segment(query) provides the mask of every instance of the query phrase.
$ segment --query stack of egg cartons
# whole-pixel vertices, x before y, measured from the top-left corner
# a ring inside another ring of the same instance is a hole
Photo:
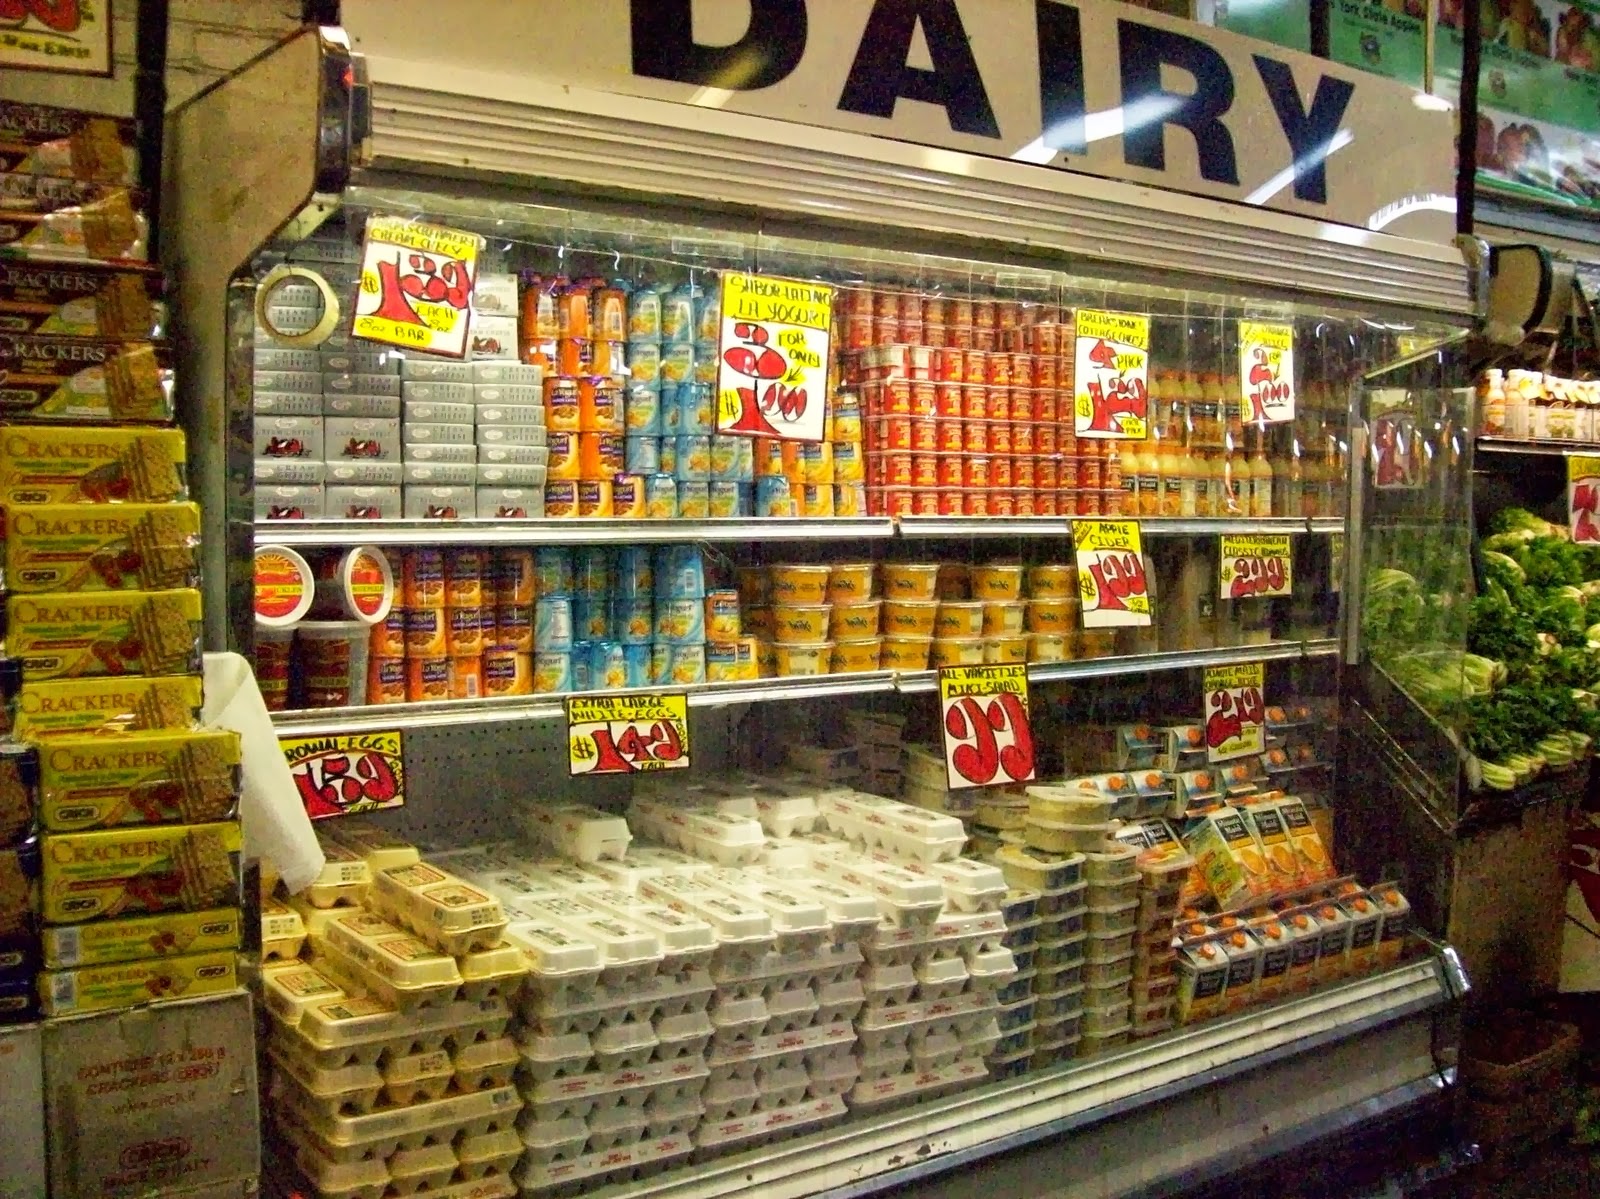
[[[1005,1035],[994,1051],[990,1066],[998,1076],[1009,1076],[1030,1069],[1045,1068],[1073,1054],[1080,1029],[1084,991],[1087,909],[1083,854],[1005,844],[991,856],[1011,889],[1002,902],[1011,922],[1007,930],[1019,972],[1016,980],[1002,992],[1001,1024]]]
[[[1132,1036],[1136,1039],[1157,1035],[1171,1028],[1177,984],[1174,933],[1182,891],[1195,863],[1176,840],[1163,840],[1159,845],[1139,851],[1137,865],[1140,881],[1132,974]]]
[[[270,1102],[279,1132],[313,1190],[322,1195],[408,1193],[422,1188],[437,1196],[487,1199],[516,1193],[509,1173],[523,1151],[513,1125],[522,1103],[512,1083],[517,1048],[506,1034],[511,1015],[509,999],[520,989],[526,969],[521,951],[501,940],[506,923],[498,903],[450,874],[417,860],[415,850],[368,827],[353,826],[331,848],[345,878],[352,859],[372,870],[367,907],[307,908],[311,960],[274,963],[262,969],[263,1000],[272,1022],[267,1051],[273,1064]],[[319,882],[318,901],[347,897],[350,884],[331,877]]]
[[[902,758],[903,778],[900,794],[901,798],[919,807],[964,818],[972,816],[975,812],[979,796],[988,794],[984,789],[971,787],[954,789],[949,788],[948,771],[942,747],[923,744],[905,745]]]
[[[998,1040],[998,993],[1016,974],[1016,965],[1003,940],[1007,931],[1001,905],[1007,886],[997,869],[959,856],[966,839],[960,821],[895,800],[837,789],[818,796],[821,815],[829,830],[853,845],[833,851],[823,848],[813,854],[812,870],[834,885],[870,895],[877,903],[881,922],[861,946],[867,965],[862,977],[867,1002],[856,1022],[860,1078],[847,1097],[854,1110],[869,1111],[978,1082],[988,1077],[984,1059]]]

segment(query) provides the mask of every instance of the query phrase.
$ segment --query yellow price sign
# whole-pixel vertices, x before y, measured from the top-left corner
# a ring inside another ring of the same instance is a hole
[[[1222,535],[1219,574],[1219,597],[1230,600],[1284,596],[1290,595],[1292,590],[1292,560],[1290,535]]]
[[[354,336],[407,349],[457,358],[465,357],[468,346],[471,305],[483,237],[467,232],[397,217],[371,217],[366,224],[361,275],[352,327]]]
[[[1246,422],[1279,422],[1292,420],[1295,412],[1294,358],[1293,353],[1294,332],[1292,326],[1243,320],[1239,324],[1239,376],[1242,390],[1241,403],[1243,418]]]
[[[1587,455],[1571,455],[1566,458],[1567,471],[1569,531],[1573,541],[1580,543],[1600,542],[1600,514],[1596,514],[1600,506],[1600,457]]]
[[[623,774],[686,768],[690,765],[690,747],[687,716],[687,696],[681,692],[637,695],[576,697],[566,699],[570,775]]]
[[[1079,308],[1075,315],[1074,384],[1074,429],[1078,438],[1143,440],[1149,432],[1148,375],[1151,319],[1147,316]]]
[[[1264,662],[1206,667],[1203,672],[1203,717],[1208,760],[1215,762],[1262,753],[1265,745]]]
[[[813,281],[724,271],[720,287],[720,322],[716,386],[718,431],[779,439],[821,442],[824,433],[834,288]]]
[[[949,789],[957,789],[1024,782],[1035,778],[1034,746],[1029,713],[1027,666],[1018,664],[941,668],[939,675],[941,729]]]
[[[1085,629],[1151,625],[1152,609],[1142,551],[1139,523],[1133,520],[1086,520],[1072,521],[1075,554],[1082,607],[1082,622]]]

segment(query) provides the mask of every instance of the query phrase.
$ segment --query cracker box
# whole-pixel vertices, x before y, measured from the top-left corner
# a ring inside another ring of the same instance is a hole
[[[137,126],[133,120],[70,108],[5,100],[0,103],[0,170],[106,183],[134,184],[137,180]]]
[[[199,507],[190,503],[165,504],[54,505],[20,508],[9,516],[5,533],[5,588],[13,593],[174,589],[198,585]]]
[[[221,993],[237,988],[236,953],[232,950],[157,958],[44,972],[39,977],[40,1000],[46,1016],[55,1017],[132,1007],[153,1002]]]
[[[238,908],[216,908],[199,911],[166,913],[93,922],[82,925],[53,926],[42,929],[41,938],[44,965],[51,971],[178,955],[203,954],[236,949],[242,942],[242,922]]]
[[[0,204],[6,209],[6,220],[0,223],[0,245],[9,245],[16,252],[47,258],[144,260],[146,253],[146,224],[139,210],[144,202],[142,194],[123,186],[0,172]]]
[[[147,341],[124,341],[0,333],[0,416],[15,420],[85,423],[163,423],[173,419],[173,373],[167,348]]]
[[[10,597],[7,602],[6,647],[10,655],[21,660],[24,682],[55,678],[200,673],[201,594],[192,588],[157,591],[54,593]]]
[[[237,992],[222,997],[179,1001],[147,1008],[51,1021],[45,1032],[46,1113],[51,1195],[127,1199],[149,1195],[172,1195],[248,1181],[259,1174],[258,1094],[250,1001]]]
[[[0,430],[0,501],[9,504],[136,502],[166,502],[186,498],[186,444],[181,429],[15,426]]]
[[[38,810],[38,768],[37,753],[32,747],[0,741],[0,849],[18,846],[33,832]]]
[[[86,338],[143,339],[157,336],[164,330],[165,312],[161,299],[161,277],[157,270],[129,265],[56,262],[0,259],[0,331],[11,334],[36,334]]]
[[[39,818],[49,832],[73,832],[128,825],[172,823],[206,823],[229,819],[235,812],[239,783],[240,741],[237,733],[226,730],[199,729],[56,737],[39,749]]]
[[[0,1094],[6,1098],[0,1105],[0,1142],[5,1148],[0,1154],[0,1199],[37,1199],[46,1194],[46,1165],[43,1066],[43,1031],[39,1025],[0,1029]]]
[[[43,875],[41,885],[41,910],[46,921],[61,923],[165,911],[191,911],[238,905],[240,827],[231,821],[211,824],[143,827],[43,836]]]
[[[35,740],[60,734],[188,728],[194,724],[203,699],[201,679],[191,676],[128,677],[56,680],[23,684],[12,705],[13,734],[20,739]]]

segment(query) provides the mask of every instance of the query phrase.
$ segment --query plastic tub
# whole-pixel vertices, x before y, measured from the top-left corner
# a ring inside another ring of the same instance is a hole
[[[969,569],[969,582],[973,599],[979,601],[1015,601],[1021,598],[1023,575],[1022,565],[1014,563],[993,563],[985,565],[975,565]]]
[[[1057,892],[1077,885],[1083,877],[1084,858],[1082,854],[1057,855],[1009,845],[995,852],[994,858],[1007,882],[1013,886],[1039,892]]]
[[[769,568],[771,583],[771,598],[775,604],[794,605],[820,605],[826,603],[831,568],[824,565],[775,565]]]
[[[1081,982],[1064,983],[1059,987],[1048,991],[1042,990],[1036,981],[1035,1006],[1037,1019],[1053,1021],[1076,1016],[1082,1012],[1085,987]],[[1057,977],[1065,977],[1064,971]]]
[[[880,569],[883,582],[883,595],[890,600],[934,601],[936,595],[939,565],[935,563],[884,563]]]
[[[981,602],[969,601],[944,601],[938,603],[933,628],[934,636],[940,640],[974,638],[984,634],[984,606]]]
[[[1138,858],[1140,852],[1133,847],[1111,842],[1104,849],[1086,854],[1085,876],[1090,885],[1091,897],[1109,887],[1123,886],[1130,883],[1134,886],[1136,898],[1139,885]]]
[[[1084,1033],[1090,1035],[1104,1035],[1122,1030],[1128,1025],[1131,1011],[1131,1002],[1127,999],[1119,1003],[1105,1006],[1085,1006],[1082,1015]]]
[[[1028,662],[1060,662],[1068,660],[1071,641],[1068,634],[1030,632],[1027,637],[1028,649]]]
[[[834,641],[830,661],[831,673],[838,674],[872,671],[879,669],[884,638],[874,637]]]
[[[869,599],[873,593],[874,565],[870,562],[858,563],[838,563],[830,566],[827,587],[827,599],[836,604],[850,604]]]
[[[881,659],[883,668],[904,671],[919,671],[928,669],[933,641],[931,636],[896,636],[886,635],[882,640]]]
[[[1091,937],[1100,938],[1133,934],[1136,930],[1138,901],[1134,900],[1102,906],[1093,902],[1089,904],[1086,920],[1086,927]],[[1091,887],[1091,901],[1094,898]]]
[[[1133,949],[1133,934],[1130,932],[1122,935],[1106,936],[1089,935],[1086,945],[1085,959],[1091,964],[1113,963],[1131,953]]]
[[[1038,918],[1038,891],[1028,888],[1013,887],[1002,898],[1000,910],[1008,928],[1025,927]],[[1006,876],[1003,867],[1002,876]]]
[[[811,605],[778,604],[774,606],[774,639],[781,644],[804,644],[822,642],[828,639],[833,608],[829,604]]]
[[[936,637],[932,644],[931,665],[936,668],[950,666],[975,666],[984,664],[986,652],[985,640],[980,636],[976,637],[944,638]]]
[[[827,675],[830,669],[834,644],[831,640],[809,643],[773,643],[773,648],[777,677],[810,677]]]
[[[1029,596],[1035,599],[1049,599],[1068,600],[1077,598],[1079,593],[1075,566],[1063,564],[1038,564],[1029,568],[1027,574]]]
[[[1087,884],[1080,882],[1074,886],[1053,891],[1040,893],[1038,909],[1044,922],[1060,929],[1061,935],[1082,930],[1082,918],[1086,911],[1085,898]]]
[[[1100,882],[1090,881],[1088,885],[1088,903],[1093,908],[1103,908],[1116,907],[1138,903],[1140,895],[1140,884],[1137,877],[1119,882]]]
[[[1027,602],[1026,628],[1030,633],[1071,634],[1074,630],[1078,616],[1078,604],[1070,600],[1034,599]]]
[[[989,601],[982,604],[981,632],[987,636],[1002,636],[1020,637],[1026,647],[1025,626],[1026,604],[1021,601]]]
[[[315,708],[346,707],[364,701],[367,684],[367,659],[373,626],[361,620],[343,621],[302,621],[295,628],[295,637],[301,648],[303,671],[306,682],[306,705]]]
[[[1085,825],[1090,824],[1104,824],[1110,820],[1115,800],[1110,797],[1049,784],[1035,784],[1027,787],[1025,792],[1030,814],[1034,819],[1045,822]]]
[[[1127,1046],[1131,1035],[1131,1023],[1125,1023],[1120,1027],[1097,1034],[1083,1033],[1076,1048],[1076,1056],[1080,1058],[1091,1057],[1101,1053]]]
[[[1031,848],[1057,854],[1078,854],[1102,850],[1109,829],[1106,823],[1082,824],[1037,820],[1030,815],[1024,827],[1027,845]]]
[[[934,634],[937,615],[940,605],[933,601],[890,598],[883,601],[881,612],[883,633],[896,637],[930,637]]]
[[[1051,940],[1036,941],[1034,962],[1040,974],[1052,974],[1058,969],[1077,965],[1083,961],[1085,940],[1084,934],[1080,933]],[[1059,982],[1054,985],[1070,985],[1065,982]]]
[[[835,603],[832,607],[830,623],[826,635],[835,638],[858,639],[876,636],[880,632],[883,601],[874,599],[866,599]]]

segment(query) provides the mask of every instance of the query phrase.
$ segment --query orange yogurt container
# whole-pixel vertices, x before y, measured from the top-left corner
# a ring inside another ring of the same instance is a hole
[[[882,629],[885,634],[896,637],[929,637],[933,635],[939,604],[934,600],[886,599],[883,604],[882,615]]]

